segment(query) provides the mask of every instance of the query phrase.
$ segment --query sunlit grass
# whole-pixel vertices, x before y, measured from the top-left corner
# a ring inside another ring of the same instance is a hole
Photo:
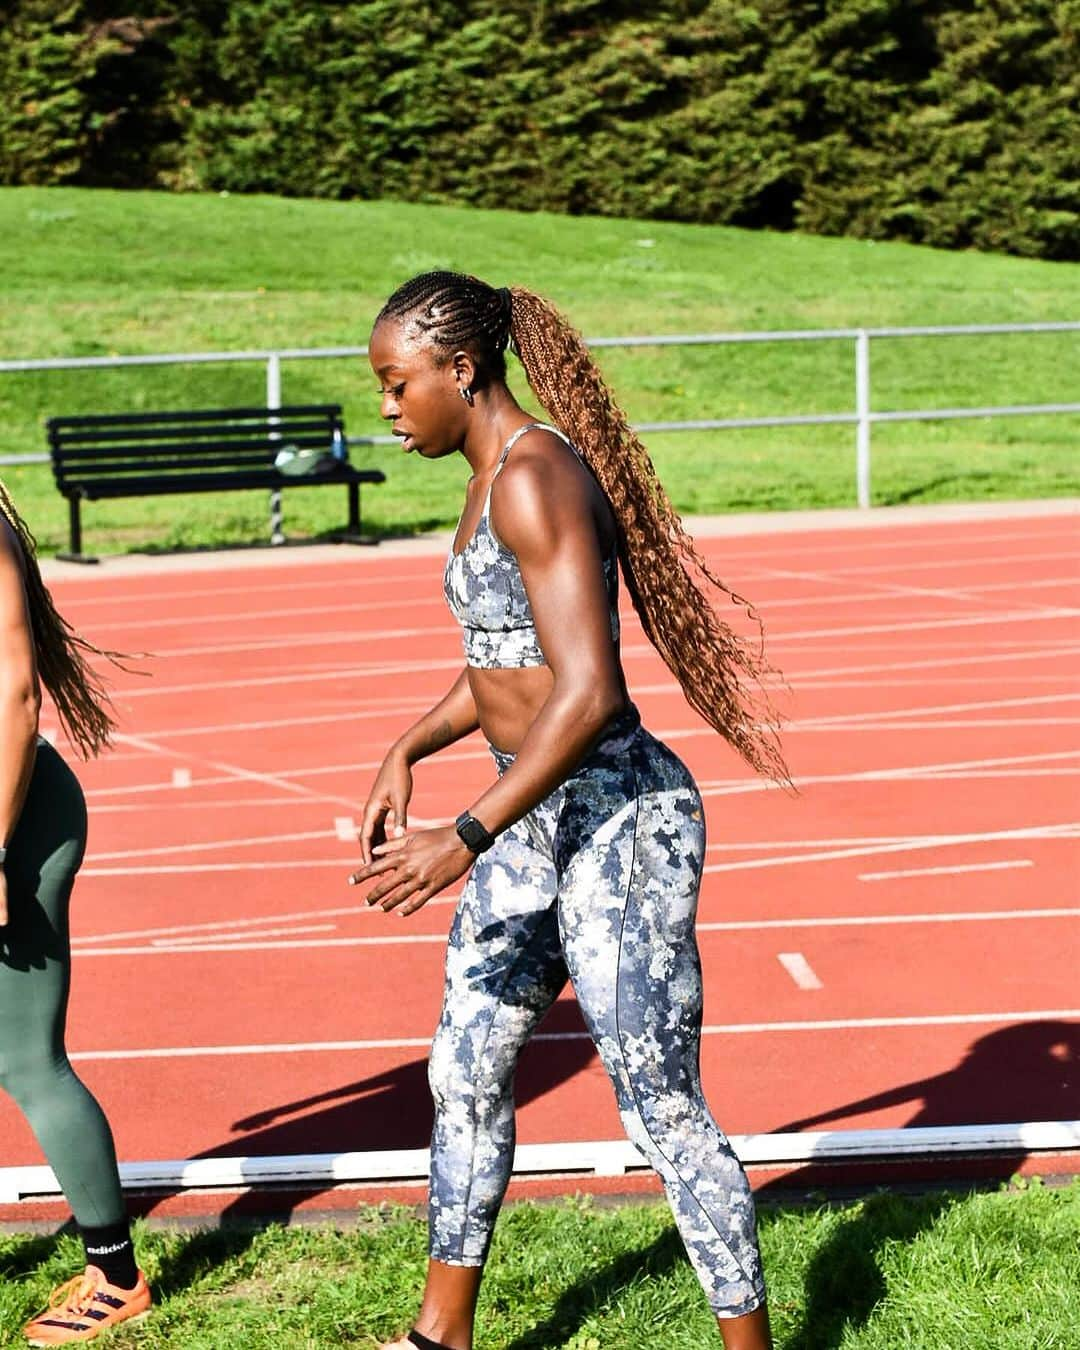
[[[1069,319],[1080,317],[1080,267],[1014,258],[715,227],[523,214],[382,202],[341,202],[22,188],[0,190],[0,355],[9,358],[363,344],[378,306],[396,284],[424,267],[452,267],[547,293],[588,336]],[[853,410],[853,343],[843,341],[598,351],[598,357],[629,416],[639,422]],[[1075,416],[892,425],[874,429],[876,503],[1059,495],[1080,491]],[[854,502],[854,430],[838,426],[650,436],[649,446],[676,505],[688,513],[849,505]],[[875,409],[1077,401],[1080,334],[883,340],[871,345]],[[0,374],[0,417],[5,455],[44,452],[43,418],[56,414],[260,403],[265,397],[265,370],[254,364]],[[261,493],[92,503],[84,513],[88,545],[107,551],[147,545],[171,547],[265,539],[269,512]],[[388,482],[364,493],[365,519],[376,532],[407,532],[452,522],[458,508],[464,466],[409,462],[393,448],[353,448],[353,460],[386,469]],[[362,359],[285,363],[284,401],[341,401],[353,437],[379,431],[373,378]],[[63,544],[67,513],[46,465],[2,470],[47,552]],[[344,523],[343,491],[303,489],[285,495],[286,527],[292,535],[315,535]]]
[[[777,1350],[1071,1350],[1080,1321],[1080,1182],[1059,1190],[1037,1185],[997,1192],[903,1197],[882,1193],[856,1203],[815,1208],[760,1208],[760,1230]],[[138,1255],[155,1288],[156,1309],[147,1321],[109,1336],[109,1345],[188,1350],[370,1346],[411,1324],[425,1266],[425,1224],[405,1211],[371,1209],[347,1225],[172,1233],[139,1225]],[[501,1218],[482,1295],[476,1350],[697,1350],[720,1345],[710,1314],[664,1205],[638,1204],[609,1208],[579,1198],[554,1205],[514,1205]],[[77,1239],[10,1236],[0,1237],[0,1345],[17,1345],[21,1323],[80,1262]]]

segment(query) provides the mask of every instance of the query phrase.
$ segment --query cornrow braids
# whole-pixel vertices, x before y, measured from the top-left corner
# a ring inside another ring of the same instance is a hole
[[[449,360],[455,351],[466,351],[473,356],[477,369],[477,385],[481,388],[492,380],[505,380],[506,369],[504,353],[510,339],[511,303],[510,290],[494,288],[476,277],[447,271],[434,271],[418,275],[403,285],[387,300],[376,320],[390,319],[402,322],[406,335],[423,340],[435,349],[437,362],[441,364]]]
[[[57,611],[42,578],[36,559],[36,543],[28,527],[19,514],[5,486],[0,482],[0,511],[15,535],[21,552],[28,611],[39,679],[53,699],[60,720],[72,744],[84,759],[94,756],[108,744],[116,725],[111,703],[102,681],[86,660],[86,653],[102,656],[120,665],[119,653],[101,650],[80,636]]]
[[[531,388],[555,425],[577,448],[609,500],[616,519],[619,557],[626,585],[645,632],[681,686],[688,701],[753,769],[785,785],[791,781],[779,742],[779,721],[765,687],[777,675],[763,655],[763,625],[752,605],[725,585],[699,554],[659,480],[648,453],[613,398],[581,337],[549,302],[523,287],[496,290],[478,279],[445,271],[420,275],[397,290],[378,316],[402,321],[406,333],[427,341],[448,359],[453,350],[469,350],[490,377],[504,378],[506,345],[519,356]],[[716,591],[724,594],[756,623],[762,641],[755,646],[724,623],[712,605]]]

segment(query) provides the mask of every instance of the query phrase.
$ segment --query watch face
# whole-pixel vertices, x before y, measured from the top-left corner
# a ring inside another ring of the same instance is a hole
[[[456,821],[456,830],[463,843],[474,852],[484,851],[494,841],[482,824],[466,813]]]

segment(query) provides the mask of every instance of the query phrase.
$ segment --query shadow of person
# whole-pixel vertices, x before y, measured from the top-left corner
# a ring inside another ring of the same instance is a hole
[[[910,1242],[932,1226],[951,1202],[949,1196],[939,1193],[904,1199],[882,1191],[865,1199],[859,1207],[840,1217],[826,1240],[812,1256],[804,1281],[805,1293],[804,1308],[798,1324],[785,1341],[785,1350],[837,1350],[850,1334],[863,1327],[888,1291],[879,1256],[886,1244]]]
[[[233,1137],[193,1156],[199,1159],[368,1151],[422,1149],[428,1147],[434,1120],[425,1057],[305,1097],[275,1104],[235,1121]],[[519,1108],[541,1097],[578,1074],[595,1059],[596,1051],[584,1028],[576,1003],[567,999],[554,1004],[538,1031],[566,1038],[527,1044],[522,1054],[515,1079],[515,1103]],[[221,1211],[221,1224],[248,1231],[247,1241],[266,1221],[286,1219],[298,1203],[316,1197],[323,1187],[283,1187],[275,1189],[270,1206],[265,1195],[239,1195]],[[138,1213],[150,1214],[163,1197],[155,1194],[135,1203]]]
[[[566,1343],[590,1315],[607,1306],[624,1289],[646,1277],[658,1278],[686,1260],[685,1249],[673,1225],[646,1247],[624,1252],[616,1259],[576,1281],[561,1293],[551,1314],[541,1322],[522,1333],[506,1346],[504,1350],[545,1350],[549,1347]]]
[[[987,1034],[972,1043],[959,1065],[945,1072],[905,1084],[779,1127],[781,1133],[818,1127],[834,1120],[919,1101],[916,1113],[906,1123],[908,1127],[1007,1123],[1011,1122],[1075,1119],[1080,1111],[1080,1024],[1054,1020],[1019,1023]]]
[[[308,1097],[268,1107],[236,1121],[232,1127],[242,1135],[197,1155],[201,1157],[326,1152],[424,1148],[429,1144],[433,1123],[433,1108],[427,1077],[427,1061],[424,1057]],[[519,1108],[547,1094],[582,1070],[595,1058],[595,1048],[585,1032],[576,1003],[566,1000],[555,1003],[538,1030],[547,1035],[561,1035],[567,1039],[526,1044],[515,1077],[515,1103]]]
[[[916,1107],[906,1127],[994,1124],[1075,1119],[1080,1112],[1080,1025],[1056,1019],[1011,1025],[976,1039],[956,1068],[877,1093],[779,1126],[777,1133],[816,1129],[838,1120],[911,1103]],[[886,1292],[879,1255],[886,1242],[908,1242],[933,1224],[949,1202],[947,1195],[931,1194],[901,1203],[895,1195],[878,1192],[840,1220],[810,1262],[805,1279],[805,1315],[790,1344],[790,1350],[829,1350],[840,1345],[847,1332],[864,1324]],[[829,1179],[828,1170],[814,1162],[758,1190],[760,1199],[806,1191]],[[1006,1154],[993,1154],[970,1168],[979,1178],[999,1180],[1012,1176],[1028,1155],[1021,1147]]]

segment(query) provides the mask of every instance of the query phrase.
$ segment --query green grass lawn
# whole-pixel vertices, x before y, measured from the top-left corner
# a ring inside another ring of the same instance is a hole
[[[760,1227],[777,1350],[1072,1350],[1080,1322],[1080,1181],[1062,1190],[1033,1185],[990,1193],[939,1194],[910,1198],[881,1194],[841,1207],[761,1209]],[[322,1346],[368,1346],[407,1327],[417,1304],[425,1262],[425,1225],[407,1212],[362,1210],[356,1225],[174,1232],[140,1229],[139,1258],[156,1289],[157,1309],[145,1322],[109,1335],[108,1345],[177,1350],[298,1350]],[[552,1205],[513,1205],[501,1218],[482,1295],[476,1350],[699,1350],[721,1344],[665,1206],[650,1203],[603,1208],[581,1199]],[[20,1344],[19,1326],[80,1263],[80,1249],[75,1237],[0,1237],[0,1345]]]
[[[587,335],[1077,319],[1080,315],[1080,266],[906,246],[686,225],[510,213],[385,202],[338,202],[23,188],[0,190],[0,308],[4,358],[364,344],[376,308],[395,285],[419,269],[450,266],[548,294]],[[851,342],[601,351],[598,358],[632,419],[658,420],[852,410],[853,348]],[[879,503],[1069,494],[1080,490],[1075,416],[879,426],[874,433],[874,500]],[[678,507],[692,513],[852,504],[854,430],[835,427],[653,435],[649,445]],[[1080,399],[1080,334],[880,341],[871,347],[875,409]],[[262,403],[264,369],[251,364],[0,375],[1,455],[44,451],[42,419],[50,414]],[[264,539],[268,510],[259,493],[95,503],[86,509],[88,544],[104,551]],[[381,534],[446,525],[455,517],[465,465],[413,462],[389,447],[353,449],[354,461],[385,468],[389,482],[364,494],[366,520]],[[353,436],[379,431],[373,377],[362,359],[285,364],[282,395],[286,401],[341,401]],[[44,465],[2,471],[47,552],[63,542],[66,510]],[[286,524],[293,535],[318,534],[343,521],[343,491],[307,488],[286,494]]]

